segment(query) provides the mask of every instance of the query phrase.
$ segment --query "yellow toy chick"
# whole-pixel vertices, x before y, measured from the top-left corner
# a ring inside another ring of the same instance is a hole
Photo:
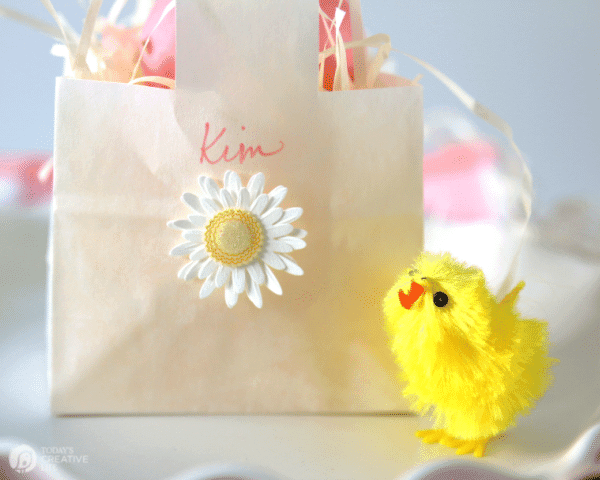
[[[526,414],[551,383],[550,366],[557,361],[548,357],[548,332],[546,323],[535,319],[521,319],[515,308],[519,292],[526,285],[522,281],[499,303],[488,290],[482,270],[458,262],[448,254],[422,253],[413,266],[403,272],[384,300],[384,311],[393,354],[402,371],[401,378],[408,383],[402,394],[413,401],[412,407],[421,414],[431,413],[438,429],[418,431],[417,436],[427,443],[440,443],[457,449],[456,454],[472,453],[478,457],[483,456],[488,440],[514,424],[517,413]]]

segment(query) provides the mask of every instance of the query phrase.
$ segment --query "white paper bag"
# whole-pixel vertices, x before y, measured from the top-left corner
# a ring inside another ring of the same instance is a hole
[[[51,370],[52,410],[56,414],[254,412],[363,412],[407,410],[382,326],[381,301],[399,271],[411,262],[422,247],[422,88],[415,86],[341,92],[317,92],[318,6],[316,0],[255,1],[185,0],[178,2],[177,90],[61,78],[56,81],[56,131],[51,289]],[[279,296],[261,284],[262,309],[241,293],[234,308],[227,307],[222,286],[205,298],[198,298],[204,279],[181,280],[177,273],[190,260],[168,254],[185,239],[166,223],[195,214],[181,199],[184,192],[202,195],[198,177],[211,177],[221,189],[226,171],[235,171],[244,186],[256,174],[263,173],[265,194],[282,184],[288,190],[280,208],[302,207],[304,213],[292,226],[306,231],[306,248],[289,253],[304,275],[293,268],[271,269],[283,291]]]

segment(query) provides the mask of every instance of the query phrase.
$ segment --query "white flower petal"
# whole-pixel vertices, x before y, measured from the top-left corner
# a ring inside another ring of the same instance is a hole
[[[186,272],[184,277],[182,278],[187,281],[191,280],[196,277],[201,266],[201,262],[197,261],[195,261],[194,263],[193,261],[193,266]]]
[[[207,297],[215,290],[216,286],[214,279],[215,274],[214,273],[206,279],[203,285],[200,290],[199,294],[199,298],[203,299]]]
[[[245,267],[238,267],[233,269],[232,273],[233,287],[236,293],[240,294],[244,292],[246,282],[245,275]]]
[[[183,279],[187,273],[188,271],[194,263],[195,262],[191,262],[186,264],[178,271],[177,276],[178,278]]]
[[[201,188],[204,189],[204,182],[207,177],[208,176],[200,175],[197,180]],[[203,193],[207,193],[204,191],[203,189]]]
[[[196,261],[205,259],[209,254],[208,253],[205,249],[206,248],[202,245],[192,252],[189,256],[190,260]]]
[[[270,240],[269,239],[267,248],[271,251],[279,253],[289,253],[293,251],[293,247],[287,243],[283,241],[279,240]]]
[[[266,286],[269,290],[278,295],[282,295],[282,289],[277,279],[271,269],[266,265],[264,265],[265,270],[266,274]]]
[[[288,190],[285,186],[278,186],[272,190],[269,194],[270,200],[267,209],[271,209],[276,207],[282,202],[286,195]]]
[[[224,188],[228,188],[229,182],[229,178],[230,176],[233,172],[229,170],[227,170],[224,174],[224,183],[223,181]]]
[[[280,221],[282,223],[291,223],[301,217],[303,213],[303,209],[299,207],[294,207],[285,210],[283,216]]]
[[[234,192],[237,196],[238,193],[242,187],[242,184],[240,178],[236,172],[232,171],[228,171],[229,175],[227,177],[227,183],[225,186],[230,192]]]
[[[304,274],[304,272],[300,266],[298,266],[296,262],[288,256],[282,254],[281,258],[285,264],[286,268],[285,269],[286,272],[292,275],[300,276]]]
[[[284,211],[280,208],[275,208],[265,213],[261,218],[261,220],[264,226],[267,227],[273,224],[278,221],[281,217]]]
[[[229,279],[225,288],[225,299],[226,303],[229,308],[233,308],[236,304],[238,299],[238,295],[235,290],[233,283],[233,279],[231,275]]]
[[[263,193],[265,182],[265,178],[263,173],[259,172],[251,177],[248,183],[247,188],[250,194],[250,201],[252,204],[257,197]]]
[[[247,296],[258,309],[262,308],[263,303],[262,296],[259,285],[253,281],[248,277],[248,283]]]
[[[191,193],[187,192],[182,195],[181,200],[192,209],[201,214],[205,214],[204,210],[201,205],[199,197]]]
[[[258,216],[260,216],[263,212],[268,202],[269,198],[267,194],[261,194],[255,199],[251,205],[250,210],[253,213]]]
[[[183,219],[185,220],[180,220],[170,221],[167,223],[167,227],[175,229],[184,230],[196,228],[190,221]]]
[[[222,209],[212,200],[208,198],[201,198],[200,201],[201,204],[203,209],[210,215],[213,215]]]
[[[215,278],[216,288],[219,288],[223,286],[228,280],[230,276],[232,270],[231,267],[229,267],[225,265],[219,265],[218,269],[217,270]]]
[[[295,229],[291,232],[290,236],[292,236],[301,239],[307,236],[307,231],[302,229]]]
[[[191,242],[199,243],[203,241],[203,235],[201,231],[199,230],[187,230],[182,233],[183,238]]]
[[[217,264],[212,258],[207,259],[201,263],[197,274],[199,279],[204,279],[208,277],[214,273],[217,268]]]
[[[244,210],[249,210],[250,204],[250,195],[246,187],[243,187],[239,192],[237,202],[237,208],[240,208]]]
[[[192,262],[187,263],[185,266],[180,269],[177,275],[179,279],[185,280],[189,280],[194,277],[197,272],[199,266],[199,262],[192,261]],[[188,279],[188,275],[191,270],[195,270],[194,274],[190,277]]]
[[[199,177],[204,179],[202,184],[201,182],[201,186],[205,190],[206,194],[212,198],[216,202],[220,202],[219,189],[218,185],[212,178],[208,177]]]
[[[232,176],[234,172],[229,170],[225,172],[224,177],[224,188],[230,195],[233,202],[230,208],[236,207],[235,206],[237,199],[237,192],[232,189],[231,186],[232,182],[231,177]]]
[[[303,240],[296,237],[288,236],[279,239],[280,242],[284,242],[289,245],[292,249],[297,250],[302,249],[306,247],[306,242]],[[288,252],[283,252],[286,253]]]
[[[224,188],[220,190],[220,201],[224,208],[232,208],[234,207],[236,202],[235,201],[232,196],[230,192]]]
[[[194,226],[193,228],[200,228],[204,226],[206,222],[207,218],[205,216],[199,215],[188,215],[188,218],[190,221]]]
[[[246,268],[252,280],[259,285],[263,284],[265,281],[265,274],[261,265],[261,262],[256,261],[246,266]]]
[[[277,238],[282,236],[287,235],[293,231],[293,226],[289,224],[276,224],[278,225],[271,226],[267,228],[267,233],[270,238]]]
[[[286,265],[281,258],[280,255],[276,254],[265,249],[261,254],[261,258],[264,263],[273,268],[277,270],[283,270],[286,266]]]
[[[198,244],[194,242],[187,242],[178,245],[171,250],[169,254],[169,255],[174,256],[181,256],[190,254],[194,249],[198,247]]]

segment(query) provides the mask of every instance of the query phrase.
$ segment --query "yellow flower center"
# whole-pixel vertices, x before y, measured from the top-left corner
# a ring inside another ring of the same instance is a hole
[[[260,252],[264,241],[262,225],[252,214],[246,211],[232,208],[220,212],[213,216],[206,227],[204,237],[207,251],[215,261],[228,266],[235,267],[246,265],[253,261]]]

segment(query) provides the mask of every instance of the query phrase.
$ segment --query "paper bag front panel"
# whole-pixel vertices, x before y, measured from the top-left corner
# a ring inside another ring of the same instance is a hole
[[[422,132],[422,90],[414,87],[358,92],[316,92],[316,76],[313,90],[306,78],[291,83],[301,87],[287,91],[281,81],[273,98],[263,84],[250,96],[225,88],[204,91],[196,85],[174,91],[60,78],[57,83],[53,260],[51,301],[52,377],[52,406],[54,414],[109,413],[346,412],[401,411],[407,408],[382,328],[381,299],[396,275],[419,252],[422,242],[421,146]],[[289,189],[283,207],[301,206],[305,213],[294,225],[308,230],[307,247],[292,254],[305,273],[299,277],[276,272],[284,293],[279,297],[263,288],[264,307],[259,310],[243,295],[233,309],[226,308],[222,288],[203,301],[198,296],[201,280],[185,282],[176,277],[185,260],[167,255],[182,240],[178,232],[166,227],[167,221],[185,217],[190,211],[179,199],[183,191],[198,192],[197,176],[207,174],[219,182],[228,168],[237,171],[245,183],[253,173],[264,172],[267,192],[281,183]],[[248,157],[242,162],[216,161],[225,147],[241,145],[285,146],[277,155]],[[197,8],[198,2],[178,3],[178,19],[182,19],[182,4]],[[244,84],[260,83],[260,77],[252,73]],[[315,68],[317,33],[315,20],[313,34]],[[299,59],[298,72],[308,71]],[[220,18],[214,10],[209,17]]]

